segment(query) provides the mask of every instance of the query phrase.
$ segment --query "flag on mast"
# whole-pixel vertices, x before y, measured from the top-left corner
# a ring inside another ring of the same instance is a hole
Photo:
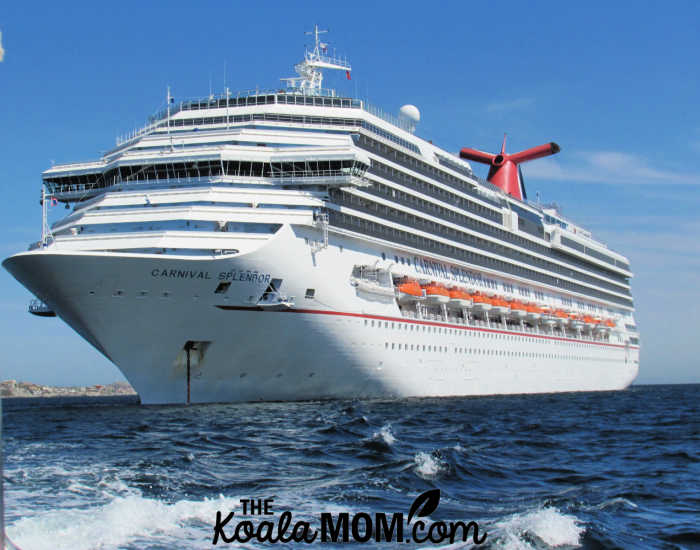
[[[351,80],[351,76],[350,71],[346,71],[346,76],[347,80]]]

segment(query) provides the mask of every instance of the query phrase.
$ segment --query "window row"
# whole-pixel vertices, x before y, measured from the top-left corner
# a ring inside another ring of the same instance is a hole
[[[633,307],[633,299],[616,296],[603,291],[587,287],[547,274],[534,271],[530,269],[459,248],[405,231],[387,226],[333,210],[329,210],[330,223],[335,226],[400,244],[423,250],[429,253],[445,256],[477,266],[493,269],[503,273],[521,277],[540,283],[626,306]]]
[[[618,285],[546,260],[480,237],[444,225],[440,223],[374,202],[342,190],[331,190],[331,200],[340,205],[346,205],[358,210],[367,212],[375,216],[401,224],[411,226],[419,230],[461,243],[524,263],[555,273],[626,295],[630,295],[629,289]],[[474,223],[482,223],[457,213],[453,217],[453,223],[460,225],[467,225],[461,222],[468,220]],[[417,199],[412,206],[418,210],[429,210],[430,202]],[[498,261],[488,257],[484,257],[486,262]],[[388,187],[377,184],[378,189],[384,188],[392,191]]]

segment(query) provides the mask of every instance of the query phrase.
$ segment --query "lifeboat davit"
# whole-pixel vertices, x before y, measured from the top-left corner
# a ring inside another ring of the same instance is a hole
[[[569,323],[571,327],[575,329],[579,329],[583,327],[584,325],[584,318],[580,315],[573,314],[575,315],[571,315]]]
[[[422,287],[425,291],[425,299],[427,304],[438,305],[447,304],[450,300],[450,296],[448,290],[443,286],[435,283],[431,283]]]
[[[398,303],[409,303],[424,300],[423,290],[418,282],[409,280],[399,284],[396,291]]]
[[[541,308],[533,304],[525,304],[526,313],[526,318],[528,321],[535,322],[539,321],[542,316],[544,310]]]
[[[595,330],[599,331],[602,334],[609,334],[614,327],[616,326],[615,322],[611,319],[606,319],[596,326]]]
[[[524,304],[516,300],[510,301],[511,316],[516,319],[523,320],[527,315],[527,310]]]
[[[492,309],[492,300],[488,297],[477,293],[472,296],[473,303],[473,307],[476,311],[480,311],[484,312],[488,311]]]
[[[605,326],[605,325],[600,318],[597,317],[593,319],[594,327],[594,331],[600,334],[603,334],[609,332],[609,328]]]
[[[557,320],[552,310],[545,307],[542,312],[542,321],[546,326],[552,327],[556,324]]]
[[[454,287],[448,290],[450,301],[449,299],[449,304],[451,307],[462,308],[467,308],[471,307],[473,303],[471,295],[465,291],[456,287]]]

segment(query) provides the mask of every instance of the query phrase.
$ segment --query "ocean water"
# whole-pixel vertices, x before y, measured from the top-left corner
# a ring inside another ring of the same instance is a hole
[[[320,514],[347,515],[407,512],[418,495],[439,488],[440,504],[424,521],[475,521],[488,538],[477,548],[500,549],[700,548],[700,385],[673,386],[640,386],[617,392],[494,397],[143,407],[128,399],[4,400],[5,494],[7,533],[22,550],[59,549],[175,549],[212,548],[216,513],[233,511],[235,521],[249,519],[254,527],[266,520],[277,522],[283,510],[318,529]],[[466,542],[427,544],[367,541],[353,543],[357,548],[474,548],[472,537]],[[215,548],[319,548],[340,546],[332,543],[219,543]],[[243,515],[241,499],[270,499],[271,516]],[[230,536],[234,521],[223,530]]]

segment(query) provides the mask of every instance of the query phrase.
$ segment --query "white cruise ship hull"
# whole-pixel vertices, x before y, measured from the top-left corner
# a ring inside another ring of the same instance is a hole
[[[261,248],[245,254],[200,259],[162,255],[61,251],[55,247],[18,254],[4,261],[5,268],[122,370],[145,404],[227,402],[369,397],[457,396],[577,391],[616,390],[626,388],[638,374],[638,348],[625,345],[510,331],[500,326],[487,327],[404,317],[394,297],[368,293],[349,283],[353,265],[376,263],[378,254],[369,243],[335,234],[327,248],[314,252],[304,237],[314,233],[310,228],[285,226]],[[281,308],[267,308],[256,305],[271,279],[282,279],[282,292],[294,301]],[[188,375],[185,347],[189,341],[194,343]],[[225,294],[215,292],[220,282],[231,282]]]

